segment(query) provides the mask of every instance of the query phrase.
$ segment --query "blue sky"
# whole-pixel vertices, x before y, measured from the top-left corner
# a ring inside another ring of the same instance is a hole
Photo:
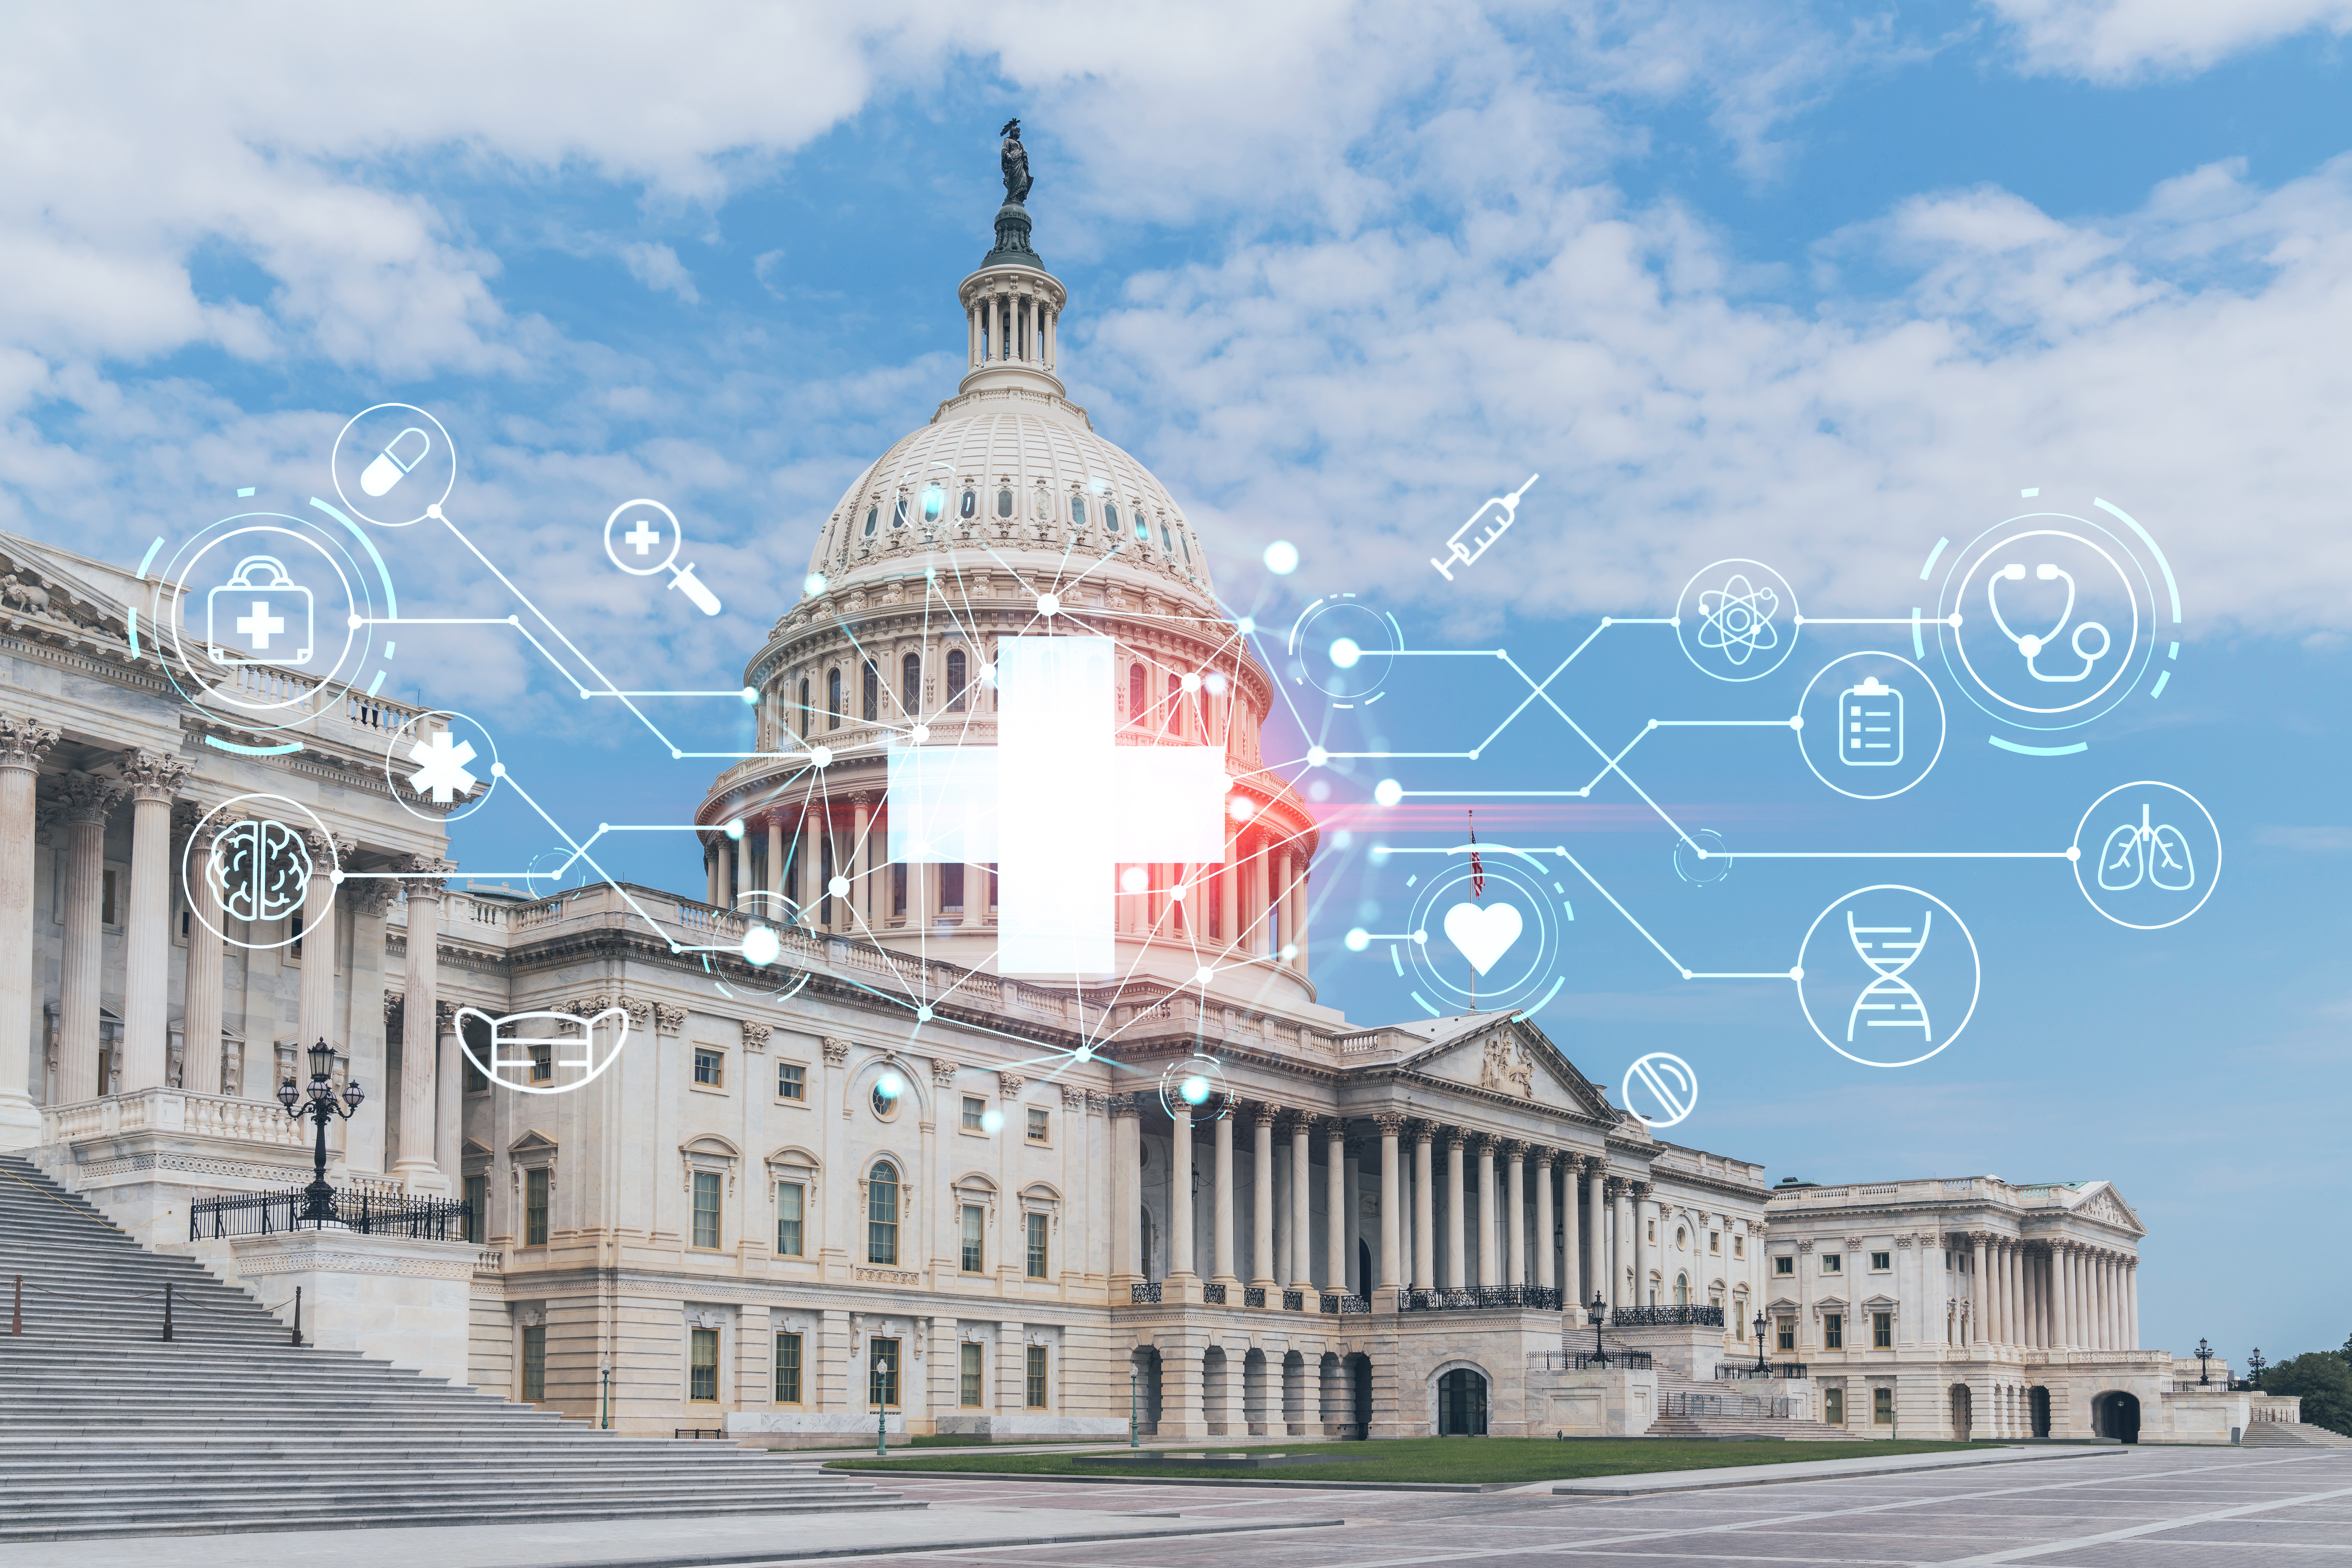
[[[1332,592],[1380,605],[1418,648],[1497,648],[1548,672],[1606,615],[1663,616],[1693,570],[1725,555],[1773,562],[1815,616],[1906,614],[1927,547],[2010,516],[2021,488],[2116,500],[2151,528],[2179,571],[2188,620],[2175,679],[2093,728],[2082,755],[2021,759],[1952,692],[1952,743],[1923,785],[1891,803],[1830,796],[1768,731],[1685,730],[1637,752],[1642,787],[1738,848],[2063,845],[2088,801],[2115,784],[2160,778],[2195,793],[2221,822],[2226,868],[2197,917],[2161,933],[2109,926],[2051,862],[1971,862],[1903,872],[1962,913],[1980,946],[1985,995],[1963,1039],[1920,1068],[1874,1073],[1823,1049],[1781,983],[1686,983],[1598,898],[1578,897],[1545,1026],[1612,1089],[1640,1051],[1680,1051],[1705,1084],[1688,1140],[1820,1181],[1988,1171],[2016,1180],[2113,1178],[2151,1225],[2143,1305],[2150,1343],[2287,1352],[2343,1342],[2352,1266],[2306,1238],[2303,1207],[2347,1183],[2346,711],[2352,563],[2343,420],[2352,377],[2352,138],[2338,0],[2188,9],[2145,0],[2008,0],[1903,10],[1320,5],[1109,13],[1056,7],[693,10],[674,20],[422,7],[413,40],[354,21],[286,38],[259,8],[226,10],[211,34],[113,39],[70,15],[26,25],[0,73],[12,182],[0,213],[0,523],[125,561],[238,507],[318,494],[341,420],[384,397],[432,407],[464,457],[451,512],[625,685],[725,687],[795,590],[815,525],[862,467],[951,390],[962,345],[952,286],[985,248],[998,123],[1021,114],[1033,153],[1037,244],[1074,295],[1063,342],[1074,396],[1179,495],[1213,549],[1224,597],[1273,628]],[[480,719],[563,820],[682,820],[707,780],[499,637],[456,633],[404,649],[391,689]],[[1581,743],[1543,713],[1520,719],[1478,763],[1355,763],[1323,779],[1353,841],[1319,868],[1317,973],[1326,997],[1365,1022],[1414,1012],[1381,945],[1350,955],[1338,934],[1394,918],[1412,895],[1370,846],[1449,843],[1450,791],[1553,788],[1590,775]],[[1706,888],[1674,877],[1671,835],[1613,781],[1588,813],[1497,810],[1480,837],[1569,846],[1651,933],[1698,969],[1783,968],[1807,921],[1854,882],[1842,868],[1752,859]],[[1817,659],[1873,639],[1831,630],[1772,679],[1735,689],[1696,676],[1660,628],[1625,627],[1596,642],[1558,689],[1580,723],[1622,745],[1649,718],[1784,715]],[[1426,660],[1399,670],[1378,730],[1302,703],[1298,722],[1338,750],[1461,750],[1526,695],[1501,663]],[[667,497],[730,612],[708,622],[604,563],[594,530],[618,499]],[[385,543],[403,596],[453,616],[506,614],[499,585],[406,534]],[[1472,507],[1542,472],[1497,553],[1448,586],[1425,560]],[[502,800],[458,837],[469,869],[526,865],[553,836]],[[743,712],[680,703],[658,716],[681,735],[728,745]],[[687,858],[651,845],[621,855],[622,875],[691,889]],[[1387,773],[1427,795],[1386,826],[1362,803]],[[1276,579],[1258,552],[1291,538],[1304,564]]]

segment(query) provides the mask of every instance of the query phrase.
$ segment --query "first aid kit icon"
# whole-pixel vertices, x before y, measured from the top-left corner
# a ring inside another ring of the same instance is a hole
[[[294,582],[281,560],[265,553],[241,559],[227,582],[212,589],[207,596],[205,640],[211,660],[219,665],[304,665],[311,659],[313,648],[313,602],[310,589]]]

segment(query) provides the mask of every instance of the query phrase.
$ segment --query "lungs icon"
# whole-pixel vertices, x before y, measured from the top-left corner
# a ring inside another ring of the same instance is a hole
[[[2144,802],[2141,823],[2120,825],[2109,833],[2102,850],[2096,879],[2103,889],[2118,892],[2138,886],[2144,879],[2158,889],[2172,891],[2189,891],[2195,884],[2194,862],[2186,837],[2173,824],[2150,825],[2151,808]]]

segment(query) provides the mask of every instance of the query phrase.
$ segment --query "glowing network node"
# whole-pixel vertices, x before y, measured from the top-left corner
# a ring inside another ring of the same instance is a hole
[[[908,737],[910,743],[917,745],[927,744],[930,738],[929,726],[919,723],[912,727]]]
[[[829,746],[820,745],[811,749],[810,754],[811,767],[821,770],[830,765],[834,758],[834,752]]]
[[[985,1134],[993,1135],[1002,1131],[1004,1119],[1002,1110],[992,1108],[983,1112],[981,1119],[982,1130]]]
[[[1211,1091],[1211,1086],[1205,1078],[1196,1074],[1185,1078],[1179,1086],[1179,1096],[1189,1105],[1199,1106],[1208,1099]]]
[[[1299,563],[1299,553],[1296,546],[1289,542],[1277,540],[1268,544],[1264,552],[1263,558],[1267,570],[1278,575],[1287,575],[1296,570]]]
[[[1326,765],[1329,761],[1329,754],[1325,748],[1318,744],[1310,746],[1307,754],[1307,759],[1309,766],[1318,768]]]
[[[1370,942],[1370,934],[1362,926],[1350,929],[1345,935],[1344,943],[1348,950],[1353,952],[1362,952],[1368,948]]]
[[[1386,778],[1377,784],[1373,792],[1375,803],[1382,806],[1394,806],[1400,803],[1404,794],[1402,784],[1393,778]]]
[[[1202,689],[1203,682],[1202,675],[1196,671],[1186,671],[1180,679],[1180,689],[1188,694],[1197,692]]]
[[[782,946],[780,935],[773,928],[761,924],[753,924],[747,930],[741,944],[742,956],[752,965],[763,967],[774,963],[781,955]]]
[[[846,898],[850,891],[850,883],[846,877],[835,875],[827,883],[828,891],[834,898]]]
[[[827,586],[827,580],[824,573],[812,571],[806,577],[803,584],[804,594],[809,596],[814,596],[823,594]]]
[[[756,705],[758,699],[758,692],[755,687],[747,686],[742,689],[740,699],[744,704],[748,706]]]
[[[740,840],[744,837],[745,824],[741,819],[734,819],[726,824],[724,831],[727,837],[732,839]]]
[[[1198,968],[1194,978],[1196,983],[1206,986],[1214,981],[1216,972],[1213,966],[1202,965]]]
[[[1355,668],[1362,657],[1362,649],[1354,639],[1343,637],[1333,640],[1328,651],[1330,662],[1339,668],[1345,669]]]
[[[1050,618],[1058,614],[1061,608],[1061,602],[1058,595],[1050,592],[1039,595],[1037,600],[1037,608],[1040,615]]]
[[[876,1092],[887,1100],[896,1100],[905,1092],[906,1083],[902,1076],[895,1070],[886,1069],[876,1080]]]

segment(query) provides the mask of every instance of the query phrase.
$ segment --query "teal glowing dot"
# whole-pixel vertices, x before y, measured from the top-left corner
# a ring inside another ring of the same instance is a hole
[[[765,966],[775,962],[781,954],[781,939],[775,929],[763,925],[754,925],[746,933],[741,945],[742,956],[754,966]]]
[[[1183,1079],[1179,1087],[1179,1096],[1187,1105],[1199,1106],[1208,1099],[1211,1087],[1204,1077],[1193,1075]]]
[[[740,840],[743,837],[746,825],[740,819],[735,819],[726,824],[725,832],[730,838]]]
[[[1267,570],[1278,575],[1286,575],[1295,571],[1299,563],[1299,553],[1295,544],[1286,541],[1275,541],[1265,548],[1263,558]]]
[[[981,1125],[982,1132],[992,1135],[1001,1131],[1003,1124],[1003,1111],[992,1109],[983,1112],[981,1119]]]
[[[904,1093],[906,1087],[905,1079],[897,1071],[885,1071],[877,1081],[876,1091],[885,1099],[895,1100]]]
[[[1369,932],[1362,928],[1359,927],[1349,930],[1344,938],[1346,947],[1352,952],[1361,952],[1366,950],[1370,940]]]
[[[747,705],[755,705],[758,700],[758,693],[755,688],[747,685],[740,693],[740,700]]]
[[[1362,658],[1360,647],[1352,638],[1341,637],[1334,641],[1329,649],[1329,659],[1336,668],[1343,669],[1353,668]]]
[[[1382,806],[1394,806],[1400,803],[1403,795],[1402,785],[1397,781],[1392,778],[1381,780],[1374,788],[1374,802]]]

